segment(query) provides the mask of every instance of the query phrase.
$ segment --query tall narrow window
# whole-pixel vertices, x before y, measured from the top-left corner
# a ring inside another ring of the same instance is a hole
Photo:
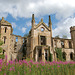
[[[18,42],[18,37],[16,37],[16,42]]]
[[[69,48],[72,48],[72,45],[70,40],[69,43]]]
[[[6,36],[4,36],[4,45],[6,41]]]
[[[54,41],[54,45],[56,48],[57,44],[57,41],[55,39]]]
[[[41,44],[42,45],[46,45],[46,37],[44,36],[40,36],[41,42],[40,40]]]
[[[64,47],[64,41],[61,41],[61,45],[63,49]]]
[[[5,34],[7,30],[7,27],[5,27]]]
[[[64,60],[66,60],[66,53],[64,51],[62,54]]]

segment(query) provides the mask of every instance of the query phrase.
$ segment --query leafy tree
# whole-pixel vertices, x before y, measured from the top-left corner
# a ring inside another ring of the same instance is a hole
[[[62,53],[62,49],[60,48],[55,48],[57,56],[58,59],[62,61],[63,59]]]
[[[60,38],[58,34],[57,36],[54,37],[56,38]]]
[[[23,36],[26,37],[30,34],[28,33]]]
[[[67,36],[65,35],[63,35],[62,38],[67,39]]]

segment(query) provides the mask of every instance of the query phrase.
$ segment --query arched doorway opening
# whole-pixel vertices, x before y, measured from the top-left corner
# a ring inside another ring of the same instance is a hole
[[[73,60],[73,52],[71,52],[70,55],[70,59]]]
[[[62,54],[64,60],[66,60],[66,53],[64,51]]]

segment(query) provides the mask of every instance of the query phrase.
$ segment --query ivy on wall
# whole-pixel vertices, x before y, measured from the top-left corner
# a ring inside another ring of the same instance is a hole
[[[3,49],[0,47],[0,58],[4,59],[5,55],[2,53],[3,52]],[[3,41],[1,41],[1,39],[0,39],[0,46],[3,44]],[[1,36],[1,35],[0,35]],[[1,37],[0,38],[1,38]]]
[[[50,52],[49,61],[52,62],[52,54]]]
[[[57,59],[58,60],[64,61],[63,60],[62,49],[63,48],[55,48]]]

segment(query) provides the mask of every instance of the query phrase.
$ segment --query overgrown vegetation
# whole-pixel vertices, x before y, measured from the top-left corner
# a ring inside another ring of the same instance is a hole
[[[52,54],[50,52],[49,61],[52,62]]]
[[[62,62],[63,59],[62,48],[55,48],[57,57],[58,62],[60,59]]]
[[[14,61],[10,61],[6,63],[7,62],[4,62],[1,58],[0,61],[0,75],[75,75],[75,62],[71,61],[72,62],[68,61],[70,62],[61,62],[63,61],[55,62],[56,61],[50,62],[49,61],[43,62],[44,61],[37,62],[33,62],[31,59],[30,61],[22,60],[16,61],[18,60]]]
[[[3,49],[0,47],[0,58],[4,59],[4,57],[5,57],[3,53]],[[1,41],[1,34],[0,36],[0,46],[3,44],[3,41]]]

